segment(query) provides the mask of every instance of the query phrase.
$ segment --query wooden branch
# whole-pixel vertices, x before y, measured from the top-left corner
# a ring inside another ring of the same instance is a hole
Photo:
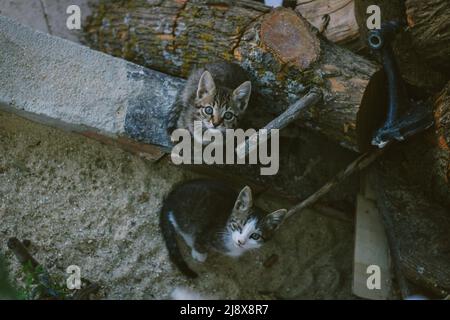
[[[369,61],[318,36],[316,30],[303,18],[291,9],[279,8],[273,10],[254,1],[236,0],[232,2],[169,0],[159,3],[135,0],[130,0],[126,6],[114,1],[103,1],[101,6],[94,10],[86,26],[86,40],[90,46],[113,55],[119,56],[160,71],[185,78],[194,66],[220,59],[238,63],[247,71],[251,79],[257,107],[251,118],[269,114],[278,117],[285,109],[304,95],[310,87],[318,87],[324,94],[324,103],[308,109],[295,124],[312,128],[343,146],[360,152],[361,133],[375,129],[377,117],[370,117],[369,126],[364,121],[368,110],[372,110],[383,118],[383,100],[379,99],[385,89],[383,77],[377,76],[378,66]],[[359,125],[360,119],[364,122],[364,126]],[[369,142],[363,138],[362,144]]]
[[[38,267],[40,265],[28,251],[21,241],[14,237],[8,240],[7,244],[8,248],[12,251],[18,260],[20,264],[24,266],[29,265],[34,269]]]
[[[33,257],[28,251],[22,242],[14,237],[8,239],[7,246],[14,254],[23,267],[27,267],[31,266],[32,269],[30,271],[33,277],[34,281],[40,285],[39,289],[41,296],[37,297],[40,298],[60,299],[62,296],[58,291],[54,289],[54,285],[47,271]],[[42,270],[37,269],[41,266]]]
[[[318,190],[300,203],[290,209],[285,217],[288,218],[296,213],[300,212],[304,209],[314,204],[334,188],[354,173],[358,171],[362,170],[367,167],[380,157],[386,150],[389,147],[387,146],[382,149],[376,149],[372,151],[367,152],[361,155],[347,166],[347,167],[336,175],[332,180],[328,182],[324,185]]]
[[[296,102],[290,106],[280,115],[261,129],[267,130],[267,141],[271,136],[271,130],[276,129],[280,130],[284,128],[297,119],[305,109],[309,108],[317,104],[321,100],[322,96],[320,90],[313,88],[306,95]],[[262,141],[257,132],[255,135],[253,135],[247,140],[236,147],[236,153],[239,158],[245,158],[249,153],[254,152]],[[250,144],[250,141],[255,142]]]

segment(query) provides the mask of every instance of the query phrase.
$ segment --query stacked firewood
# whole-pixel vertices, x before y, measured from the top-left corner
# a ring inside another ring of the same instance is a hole
[[[85,29],[86,43],[91,47],[175,76],[186,77],[194,66],[219,59],[236,62],[247,70],[254,86],[259,108],[254,119],[268,120],[283,113],[287,107],[302,97],[312,88],[319,89],[324,97],[322,102],[307,110],[294,122],[293,127],[306,128],[317,135],[353,152],[365,152],[374,148],[370,143],[373,132],[381,125],[386,115],[387,103],[387,86],[384,72],[367,47],[367,7],[374,4],[380,7],[382,21],[397,20],[406,23],[393,44],[399,68],[411,98],[424,101],[434,113],[435,123],[428,131],[390,149],[376,167],[375,189],[379,191],[382,210],[388,210],[393,217],[393,229],[397,235],[401,266],[410,280],[440,295],[450,291],[450,157],[450,84],[448,77],[450,70],[450,2],[443,0],[338,0],[297,1],[295,10],[288,8],[271,9],[258,2],[247,0],[173,0],[153,1],[132,0],[128,1],[103,1],[93,12]]]

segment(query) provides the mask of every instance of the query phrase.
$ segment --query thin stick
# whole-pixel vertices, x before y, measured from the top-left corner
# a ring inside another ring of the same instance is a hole
[[[347,167],[336,175],[332,180],[328,182],[324,185],[318,190],[310,196],[300,203],[291,208],[287,213],[286,218],[288,218],[294,214],[301,211],[317,202],[321,198],[324,196],[336,186],[354,173],[354,172],[359,171],[367,167],[382,155],[387,148],[387,146],[382,149],[378,149],[364,153],[347,166]]]
[[[271,129],[277,129],[279,130],[284,128],[297,119],[303,110],[313,106],[319,102],[322,98],[322,94],[320,90],[313,87],[307,94],[293,104],[288,107],[283,113],[262,128],[263,129],[267,130],[267,140],[270,139]],[[258,145],[262,142],[260,137],[258,140],[258,133],[257,133],[248,138],[247,140],[236,147],[236,153],[239,158],[244,158],[250,153],[256,150]]]
[[[45,297],[57,298],[61,298],[61,294],[55,289],[51,279],[48,273],[36,259],[31,255],[21,241],[14,237],[13,237],[8,240],[7,246],[11,250],[24,268],[29,264],[32,268],[32,275],[36,282],[42,286],[41,290]],[[36,273],[37,267],[42,267],[42,271]]]
[[[8,240],[7,244],[8,248],[12,251],[20,263],[24,266],[30,264],[33,269],[37,268],[40,265],[28,251],[21,241],[14,237],[13,237]]]

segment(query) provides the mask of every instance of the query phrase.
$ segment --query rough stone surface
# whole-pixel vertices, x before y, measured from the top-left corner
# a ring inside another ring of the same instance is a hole
[[[41,0],[2,0],[0,3],[0,15],[7,16],[19,22],[27,25],[36,30],[44,32],[49,33],[49,29],[46,20],[44,9]]]
[[[71,5],[76,5],[80,8],[81,18],[81,25],[83,25],[87,17],[91,14],[90,3],[96,2],[98,1],[84,0],[79,0],[75,1],[71,0],[41,0],[44,11],[46,15],[50,34],[70,40],[70,41],[79,42],[82,38],[83,33],[82,30],[77,30],[75,29],[71,30],[67,28],[66,23],[69,16],[67,13],[67,8]],[[27,0],[20,0],[23,1],[29,1]]]
[[[167,110],[172,103],[183,80],[165,75],[104,54],[65,40],[32,30],[4,17],[0,17],[0,100],[4,108],[30,118],[75,131],[92,130],[110,136],[123,135],[126,114],[129,108],[133,110],[151,108],[156,102],[161,110]],[[163,130],[160,122],[148,118],[147,126],[156,140],[155,144],[161,143],[157,130]]]
[[[42,126],[6,113],[0,113],[0,251],[6,253],[12,274],[17,281],[22,274],[16,260],[6,248],[6,240],[12,236],[31,240],[31,253],[56,276],[64,277],[67,266],[74,264],[81,266],[82,276],[103,285],[99,298],[114,299],[165,299],[176,286],[189,287],[202,294],[222,298],[296,298],[351,298],[353,224],[325,217],[309,210],[282,226],[278,235],[261,250],[247,255],[238,260],[212,254],[204,265],[197,265],[188,257],[189,264],[202,275],[196,281],[187,281],[170,263],[158,226],[158,213],[164,197],[175,183],[194,176],[189,173],[165,162],[151,163],[114,147],[81,136]],[[263,207],[274,209],[284,205],[276,199],[257,199]],[[275,254],[278,260],[272,258],[272,265],[266,261]]]
[[[67,8],[71,5],[76,5],[80,8],[81,18],[81,25],[83,26],[87,17],[91,14],[91,5],[96,3],[96,0],[79,0],[75,1],[71,0],[2,0],[0,3],[0,15],[6,16],[12,18],[17,21],[34,29],[75,42],[80,42],[83,36],[82,30],[69,30],[66,25],[69,14],[67,14]]]

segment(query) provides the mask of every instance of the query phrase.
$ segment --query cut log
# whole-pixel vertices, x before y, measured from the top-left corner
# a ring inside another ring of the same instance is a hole
[[[247,0],[225,1],[193,1],[167,0],[163,2],[151,2],[134,0],[124,6],[122,2],[103,2],[89,19],[86,29],[86,39],[90,46],[113,55],[123,57],[148,67],[174,75],[186,77],[193,66],[220,59],[236,62],[246,69],[258,94],[255,115],[262,114],[278,115],[307,92],[308,88],[315,86],[323,91],[324,102],[306,111],[296,124],[312,128],[349,149],[359,151],[369,140],[368,135],[381,121],[385,104],[383,80],[375,64],[345,49],[339,47],[316,35],[316,31],[304,19],[291,9],[280,8],[273,10],[256,2]]]
[[[415,49],[425,61],[436,68],[440,69],[445,68],[449,73],[450,69],[450,2],[447,0],[408,0],[405,2],[406,10],[406,16],[412,41],[412,45]]]
[[[434,101],[434,112],[435,124],[433,129],[428,131],[426,135],[420,136],[400,146],[398,151],[403,159],[402,171],[405,171],[405,177],[412,183],[421,185],[424,191],[429,197],[450,208],[450,81],[445,88],[437,95]]]
[[[297,0],[297,4],[295,10],[301,14],[305,19],[315,27],[329,40],[356,51],[362,48],[359,38],[359,28],[355,14],[355,0]]]

